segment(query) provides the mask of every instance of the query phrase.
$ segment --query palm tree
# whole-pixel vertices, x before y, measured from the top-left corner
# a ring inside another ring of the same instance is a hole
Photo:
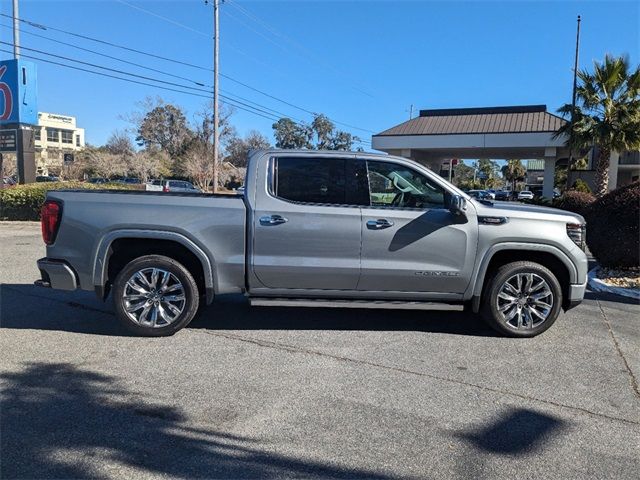
[[[595,145],[598,153],[595,182],[595,192],[598,197],[607,193],[608,185],[609,160],[611,152],[640,149],[640,66],[631,72],[628,59],[624,57],[614,57],[607,54],[603,63],[594,62],[594,72],[590,73],[584,70],[577,72],[580,83],[576,90],[578,103],[574,110],[571,104],[566,104],[558,110],[565,116],[572,117],[572,122],[562,126],[555,136],[567,135],[567,145],[574,151],[588,149]]]
[[[507,164],[502,167],[502,173],[505,179],[510,182],[512,191],[516,190],[515,189],[515,182],[521,178],[525,177],[526,173],[526,168],[524,167],[519,159],[511,159],[507,160]]]

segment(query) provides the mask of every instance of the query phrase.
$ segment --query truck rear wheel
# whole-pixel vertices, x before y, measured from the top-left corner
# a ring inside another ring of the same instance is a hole
[[[171,258],[159,255],[148,255],[136,259],[128,263],[117,276],[114,283],[113,296],[117,315],[122,324],[130,331],[138,335],[158,337],[172,335],[190,323],[198,309],[199,299],[198,287],[193,277],[183,265]]]
[[[528,261],[518,261],[501,266],[495,273],[487,286],[483,300],[482,313],[483,317],[492,328],[505,335],[515,337],[533,337],[543,332],[552,326],[560,311],[562,303],[562,292],[559,282],[553,273],[542,265]]]

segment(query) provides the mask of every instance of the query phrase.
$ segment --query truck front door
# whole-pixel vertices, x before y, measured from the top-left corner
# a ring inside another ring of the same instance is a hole
[[[376,291],[461,293],[467,288],[473,267],[477,245],[478,226],[474,211],[465,216],[452,214],[448,209],[451,194],[441,185],[426,174],[402,163],[367,160],[367,168],[369,191],[369,206],[362,206],[362,247],[361,276],[357,290]]]
[[[269,159],[267,185],[257,185],[258,189],[266,188],[266,192],[260,192],[253,217],[252,269],[257,279],[267,288],[284,289],[356,290],[360,271],[361,229],[361,216],[360,207],[356,199],[351,198],[356,189],[348,188],[348,170],[353,167],[353,160],[334,156],[322,157],[300,155],[296,157],[285,155]]]

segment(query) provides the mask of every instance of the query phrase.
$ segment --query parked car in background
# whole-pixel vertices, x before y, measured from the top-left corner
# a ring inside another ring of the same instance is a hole
[[[495,193],[496,191],[492,189],[488,189],[490,190],[486,190],[487,196],[488,199],[493,200],[495,199]]]
[[[36,176],[36,182],[40,183],[43,182],[56,182],[60,181],[59,177],[54,176],[50,175],[46,175],[48,176]]]
[[[140,179],[132,177],[121,177],[113,180],[114,183],[127,184],[142,184],[142,182]]]
[[[201,193],[202,191],[196,187],[191,183],[187,181],[179,180],[153,180],[145,185],[145,190],[148,191],[177,192],[194,193]]]
[[[11,177],[7,176],[2,179],[1,188],[7,188],[15,185],[18,183]]]
[[[100,177],[89,178],[89,183],[94,184],[104,184],[109,183],[109,179]]]
[[[500,190],[495,192],[495,200],[504,201],[505,201],[509,200],[510,192],[508,191]]]
[[[171,335],[191,322],[201,302],[209,304],[220,294],[243,293],[255,306],[351,306],[375,308],[423,308],[464,309],[482,313],[490,325],[507,336],[532,337],[551,327],[562,309],[569,309],[582,301],[587,283],[588,262],[585,253],[585,221],[580,215],[556,209],[515,203],[476,201],[424,166],[403,158],[359,152],[334,152],[302,150],[264,150],[251,153],[246,171],[246,195],[72,190],[49,191],[42,209],[42,229],[47,255],[37,263],[41,276],[37,285],[65,290],[81,289],[95,292],[102,301],[111,293],[118,319],[134,333],[152,336]]]
[[[525,190],[518,192],[518,200],[532,200],[534,199],[534,195],[533,192]]]
[[[470,190],[466,193],[472,197],[481,200],[490,200],[490,198],[488,194],[485,190]]]

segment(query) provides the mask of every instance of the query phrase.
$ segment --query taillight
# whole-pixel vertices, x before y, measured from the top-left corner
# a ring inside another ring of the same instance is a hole
[[[162,191],[166,193],[170,191],[168,185],[167,185],[163,186],[163,187]]]
[[[52,200],[47,200],[43,205],[41,211],[41,222],[42,236],[45,244],[50,245],[54,243],[59,226],[62,212],[62,208],[60,204]]]

